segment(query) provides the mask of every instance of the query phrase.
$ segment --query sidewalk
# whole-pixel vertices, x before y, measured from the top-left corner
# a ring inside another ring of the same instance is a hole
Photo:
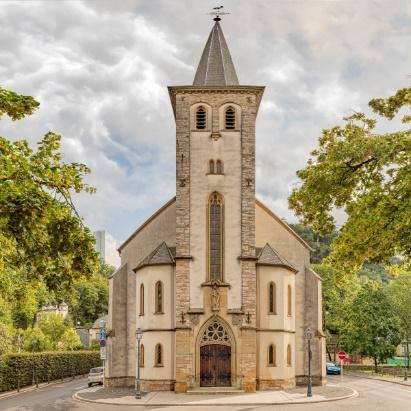
[[[211,394],[176,394],[173,392],[154,392],[148,393],[139,400],[135,399],[133,388],[109,388],[93,387],[79,391],[73,397],[78,400],[103,404],[118,405],[125,405],[166,406],[190,406],[194,405],[198,406],[223,405],[269,405],[290,404],[313,403],[339,400],[359,395],[356,391],[348,387],[330,384],[323,387],[313,387],[313,396],[309,398],[306,395],[306,387],[299,387],[283,391],[261,391],[256,393],[224,394],[219,393]]]
[[[387,374],[386,375],[376,374],[364,372],[350,370],[348,371],[344,371],[344,374],[351,377],[357,377],[369,379],[372,379],[380,381],[390,382],[392,383],[411,387],[411,375],[409,376],[408,377],[408,381],[404,381],[402,377],[395,377],[391,375]]]

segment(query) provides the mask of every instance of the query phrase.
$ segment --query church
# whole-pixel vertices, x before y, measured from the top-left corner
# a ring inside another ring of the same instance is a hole
[[[202,390],[232,390],[248,392],[259,390],[284,389],[307,383],[308,367],[307,328],[313,329],[311,369],[313,384],[325,384],[325,339],[322,330],[322,310],[321,279],[310,267],[310,247],[279,217],[255,196],[255,123],[264,87],[239,84],[235,68],[217,15],[201,57],[192,85],[168,87],[169,94],[176,124],[176,196],[167,202],[146,221],[119,247],[121,266],[110,278],[107,353],[105,386],[135,386],[137,356],[136,329],[141,328],[140,372],[142,388],[146,391],[170,390],[179,393]],[[273,162],[275,153],[273,140]]]

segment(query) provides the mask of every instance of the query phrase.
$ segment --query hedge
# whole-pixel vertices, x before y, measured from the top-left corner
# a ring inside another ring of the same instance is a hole
[[[52,380],[65,378],[88,373],[91,368],[101,366],[101,361],[99,356],[99,352],[87,351],[68,351],[66,352],[50,352],[28,353],[21,353],[7,354],[0,356],[0,392],[12,390],[35,383],[47,382]]]

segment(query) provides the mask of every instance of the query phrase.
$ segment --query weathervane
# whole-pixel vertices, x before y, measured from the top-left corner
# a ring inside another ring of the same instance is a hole
[[[220,16],[225,15],[231,14],[227,12],[223,12],[222,9],[225,7],[223,6],[216,6],[218,7],[213,7],[213,11],[207,14],[210,15],[214,16],[216,17],[212,20],[219,22],[217,21],[221,21],[221,20]]]

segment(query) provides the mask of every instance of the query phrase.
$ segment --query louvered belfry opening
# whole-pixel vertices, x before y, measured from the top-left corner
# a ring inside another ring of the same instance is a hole
[[[228,129],[235,129],[235,112],[234,108],[230,107],[228,107],[225,112],[225,128]]]
[[[201,106],[197,109],[196,114],[196,129],[202,130],[206,128],[206,111],[204,107]]]
[[[223,204],[221,195],[219,193],[215,192],[211,194],[209,202],[209,280],[222,280],[223,252]]]

